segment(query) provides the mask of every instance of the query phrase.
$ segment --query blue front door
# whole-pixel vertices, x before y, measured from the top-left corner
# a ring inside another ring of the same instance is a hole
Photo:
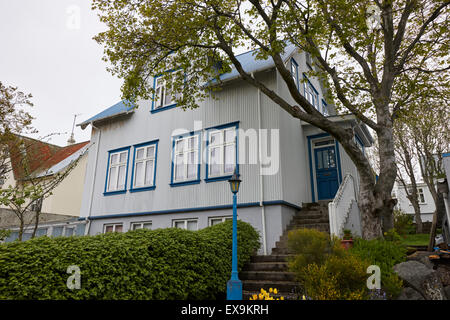
[[[328,147],[318,148],[314,149],[317,190],[318,196],[318,200],[333,199],[339,187],[338,179],[337,164],[335,150],[335,146],[326,146]]]

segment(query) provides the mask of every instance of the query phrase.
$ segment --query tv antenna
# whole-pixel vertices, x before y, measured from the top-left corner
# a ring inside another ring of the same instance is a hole
[[[82,115],[80,114],[75,114],[74,116],[72,130],[71,134],[68,140],[67,141],[68,145],[71,145],[75,143],[76,142],[74,138],[74,131],[75,123],[77,116]]]

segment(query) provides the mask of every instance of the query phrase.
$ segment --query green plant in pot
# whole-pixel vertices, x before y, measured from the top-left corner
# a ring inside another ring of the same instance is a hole
[[[343,240],[341,240],[341,244],[343,248],[348,249],[352,247],[353,247],[353,242],[351,230],[345,229],[344,228],[343,233],[344,233]]]

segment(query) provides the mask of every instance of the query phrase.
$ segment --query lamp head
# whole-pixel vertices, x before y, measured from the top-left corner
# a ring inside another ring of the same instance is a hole
[[[228,181],[230,184],[231,191],[233,194],[238,193],[241,180],[239,179],[240,175],[237,173],[236,168],[233,175]]]

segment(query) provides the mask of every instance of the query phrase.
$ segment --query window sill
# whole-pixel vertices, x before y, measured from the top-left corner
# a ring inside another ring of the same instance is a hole
[[[154,109],[153,108],[150,112],[153,114],[154,113],[159,113],[157,112],[168,110],[176,107],[176,104],[171,104],[173,105],[169,105],[162,107]]]
[[[153,190],[157,187],[155,186],[151,186],[147,187],[142,187],[130,189],[128,190],[132,193],[137,192],[148,191]]]
[[[119,194],[123,194],[127,192],[127,190],[121,190],[119,191],[114,191],[104,192],[103,195],[106,196]]]
[[[179,182],[173,182],[169,184],[172,187],[184,186],[187,185],[200,184],[200,179],[196,179],[198,180],[185,181]]]
[[[205,180],[206,183],[220,181],[226,181],[230,179],[231,179],[232,175],[228,175],[226,176],[222,176],[207,178]]]

